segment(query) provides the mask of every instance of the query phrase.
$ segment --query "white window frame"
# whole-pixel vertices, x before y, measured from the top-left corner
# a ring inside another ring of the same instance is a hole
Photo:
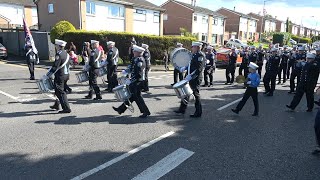
[[[163,14],[163,20],[166,21],[168,20],[168,14]]]
[[[54,12],[54,4],[50,3],[48,5],[48,12],[49,14],[53,14]]]
[[[89,1],[87,1],[86,4],[86,14],[89,15],[95,16],[96,12],[96,6],[95,2]],[[88,8],[89,8],[89,12],[88,13]],[[89,4],[89,7],[88,6]]]
[[[202,16],[202,24],[208,24],[208,18],[206,16]]]
[[[141,21],[146,22],[147,20],[147,16],[146,18],[147,11],[142,9],[136,9],[136,11],[134,13],[134,20],[139,21]],[[140,16],[145,18],[143,19],[144,18],[140,18],[142,19],[136,18]]]
[[[158,12],[153,12],[153,22],[156,23],[160,23],[160,13]],[[155,22],[155,20],[156,20],[156,21]]]
[[[193,17],[193,21],[196,22],[197,22],[197,15],[194,15]]]
[[[110,5],[109,7],[108,5],[108,17],[113,18],[124,18],[124,13],[125,15],[124,9],[123,7],[114,5]],[[118,11],[118,12],[116,16],[113,15],[111,9],[112,8],[119,8],[117,9]]]
[[[213,18],[213,25],[218,25],[218,18]]]

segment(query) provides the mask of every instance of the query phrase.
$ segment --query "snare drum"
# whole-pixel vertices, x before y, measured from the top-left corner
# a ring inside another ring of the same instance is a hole
[[[177,96],[178,96],[178,98],[182,99],[189,96],[193,94],[193,91],[190,86],[188,81],[187,80],[183,80],[179,82],[174,85],[173,87],[175,91]]]
[[[37,85],[41,93],[46,93],[52,91],[54,88],[53,80],[51,78],[47,78],[45,79],[41,79],[37,81],[36,82]]]
[[[84,71],[82,72],[76,73],[76,77],[77,77],[79,83],[85,82],[89,80],[88,73]]]
[[[129,86],[128,86],[124,84],[122,85],[120,85],[114,88],[113,87],[113,92],[114,92],[116,97],[118,101],[123,102],[127,101],[131,96],[132,95],[129,89]]]
[[[97,70],[99,70],[98,75],[100,77],[101,77],[107,74],[107,67],[105,66],[101,67]]]
[[[121,85],[125,84],[125,83],[127,79],[127,77],[123,76],[121,77],[120,77],[116,80],[118,80],[118,84]]]

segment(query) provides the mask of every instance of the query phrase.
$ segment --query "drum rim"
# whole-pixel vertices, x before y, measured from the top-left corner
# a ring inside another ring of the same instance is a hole
[[[172,64],[175,64],[175,61],[178,61],[173,58],[174,54],[175,54],[180,51],[182,50],[186,50],[183,52],[188,52],[189,56],[190,54],[190,59],[186,65],[184,66],[178,67],[180,66],[174,66],[179,68],[187,66],[191,60],[192,58],[192,54],[188,49],[184,48],[176,48],[172,53],[170,57],[171,60],[172,58]]]
[[[188,81],[184,79],[185,80],[182,80],[173,85],[173,88],[179,88],[183,86],[184,86],[190,82]]]

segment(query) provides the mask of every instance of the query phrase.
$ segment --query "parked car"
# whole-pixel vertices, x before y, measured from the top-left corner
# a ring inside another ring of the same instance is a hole
[[[241,40],[237,39],[229,39],[229,40],[226,44],[227,47],[232,47],[233,46],[239,48],[239,47],[243,47],[247,46],[247,44],[242,42]]]
[[[298,44],[297,43],[295,40],[291,39],[290,38],[289,42],[294,45]]]
[[[0,59],[7,59],[8,55],[7,50],[0,42]]]
[[[217,57],[216,66],[219,67],[226,67],[228,65],[229,57],[228,57],[231,52],[231,49],[227,48],[222,48],[217,50]],[[242,57],[240,57],[240,55],[239,50],[236,50],[236,52],[238,55],[237,61],[237,65],[240,65],[242,61]]]

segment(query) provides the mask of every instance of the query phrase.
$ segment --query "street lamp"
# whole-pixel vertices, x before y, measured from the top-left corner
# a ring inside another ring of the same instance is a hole
[[[264,0],[263,3],[263,12],[261,13],[263,13],[261,25],[260,32],[260,43],[262,40],[262,34],[264,21],[265,13],[265,3],[269,1],[272,1],[270,0]]]

